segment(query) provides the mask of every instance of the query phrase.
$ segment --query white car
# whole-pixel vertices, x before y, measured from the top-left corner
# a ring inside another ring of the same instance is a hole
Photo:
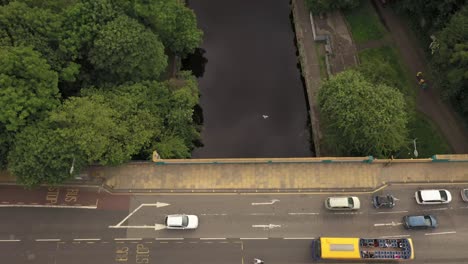
[[[417,203],[420,204],[429,204],[427,205],[436,204],[446,204],[451,202],[452,198],[451,194],[448,190],[442,189],[438,189],[440,190],[420,190],[415,193],[415,198]]]
[[[195,215],[175,214],[174,215],[170,215],[166,216],[165,221],[165,222],[167,229],[196,229],[198,226],[199,220],[198,222],[198,217]]]
[[[343,197],[328,197],[325,202],[325,207],[330,210],[356,210],[360,209],[360,201],[358,197],[350,196],[347,196]]]

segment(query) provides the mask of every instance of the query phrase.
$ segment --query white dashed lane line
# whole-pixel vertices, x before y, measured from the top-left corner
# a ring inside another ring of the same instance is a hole
[[[57,242],[62,240],[60,239],[35,239],[35,241],[42,242]]]
[[[434,235],[441,235],[450,234],[454,234],[457,232],[455,231],[449,231],[447,232],[432,233],[428,233],[424,234],[427,236]]]
[[[0,240],[0,242],[19,242],[22,240],[17,240],[14,239],[10,240]]]

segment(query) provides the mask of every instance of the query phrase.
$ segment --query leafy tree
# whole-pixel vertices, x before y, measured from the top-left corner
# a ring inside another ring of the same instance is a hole
[[[395,89],[382,84],[375,85],[369,82],[359,73],[353,70],[349,70],[336,75],[324,83],[320,90],[318,99],[320,111],[326,127],[329,143],[337,150],[340,155],[372,155],[380,157],[387,157],[390,153],[398,151],[406,145],[408,116],[405,111],[405,104],[402,94]]]
[[[17,131],[26,125],[43,118],[46,112],[56,107],[59,103],[59,96],[57,84],[58,80],[57,73],[51,70],[45,59],[41,59],[40,54],[27,47],[3,47],[0,50],[0,104],[3,108],[0,112],[0,123],[3,123],[7,131]]]
[[[198,90],[195,78],[187,72],[181,72],[179,78],[163,82],[149,81],[128,85],[124,85],[107,90],[88,89],[84,91],[84,95],[88,96],[92,94],[102,96],[113,109],[118,109],[122,116],[121,118],[127,122],[133,122],[129,126],[141,133],[145,131],[145,135],[151,137],[148,143],[143,145],[139,152],[139,156],[150,157],[153,150],[157,150],[162,157],[167,158],[188,158],[194,146],[193,142],[201,138],[193,119],[193,110],[195,105],[198,104]],[[140,138],[136,132],[133,132],[134,138]],[[123,111],[128,108],[133,111]]]
[[[439,42],[439,48],[435,53],[432,59],[433,64],[440,74],[439,82],[444,94],[455,102],[456,106],[462,113],[467,121],[468,119],[468,90],[465,88],[468,87],[468,6],[466,6],[452,17],[450,21],[444,29],[436,35]]]
[[[49,10],[40,8],[32,8],[23,3],[14,1],[5,6],[0,6],[0,44],[7,46],[31,46],[37,51],[41,53],[53,70],[59,73],[59,77],[64,80],[72,80],[77,71],[69,72],[77,67],[71,65],[58,48],[62,21],[61,16]],[[61,75],[62,71],[66,71],[66,74]]]
[[[443,28],[450,19],[452,15],[460,9],[466,4],[466,0],[401,0],[399,1],[394,1],[397,8],[401,12],[408,14],[410,18],[414,19],[418,28],[422,29],[425,34],[430,34]]]
[[[356,7],[360,5],[361,0],[306,0],[306,4],[311,11],[319,13],[330,12],[334,10],[343,9],[351,9]]]
[[[203,32],[197,28],[196,17],[193,11],[185,6],[184,1],[172,0],[155,0],[151,1],[143,0],[135,0],[134,10],[138,17],[142,18],[145,24],[149,26],[153,31],[159,35],[165,47],[169,49],[176,54],[181,55],[185,55],[194,51],[201,43]]]
[[[14,146],[8,157],[9,162],[8,165],[9,170],[17,177],[19,183],[29,186],[33,186],[41,184],[58,184],[70,178],[81,170],[86,165],[81,153],[75,144],[58,130],[54,130],[50,128],[43,122],[27,127],[16,136]]]
[[[97,75],[101,78],[111,82],[120,83],[127,81],[136,81],[157,79],[167,66],[167,57],[164,52],[164,47],[158,39],[156,35],[135,20],[123,15],[121,15],[114,20],[108,23],[98,32],[89,56],[90,61],[98,71]]]
[[[391,87],[400,88],[401,90],[400,84],[396,80],[400,79],[398,73],[395,68],[389,63],[381,58],[377,57],[370,57],[363,61],[362,61],[357,70],[369,81],[373,83],[380,84],[385,84]]]
[[[67,9],[64,14],[63,31],[60,46],[61,50],[71,56],[73,60],[78,59],[79,64],[84,64],[83,62],[87,57],[95,37],[102,27],[123,13],[117,6],[113,4],[112,0],[80,0],[78,3]]]
[[[89,163],[98,162],[104,165],[112,164],[110,165],[120,164],[129,160],[134,155],[138,153],[149,141],[151,135],[152,119],[147,111],[142,110],[130,99],[123,97],[119,97],[117,102],[114,102],[114,106],[105,98],[103,94],[96,93],[82,97],[71,97],[58,109],[50,114],[50,121],[60,132],[68,138],[72,139],[83,153]]]
[[[13,141],[14,133],[6,131],[5,127],[2,125],[0,125],[0,169],[5,169],[7,165],[7,159],[8,153],[10,150],[13,143]]]

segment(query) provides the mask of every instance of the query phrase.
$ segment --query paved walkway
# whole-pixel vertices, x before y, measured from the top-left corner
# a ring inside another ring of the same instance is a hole
[[[297,42],[298,42],[299,58],[302,70],[302,74],[304,78],[307,91],[308,100],[310,109],[309,108],[311,122],[313,141],[315,149],[315,156],[322,156],[320,145],[320,143],[322,136],[319,121],[319,115],[317,99],[318,90],[321,84],[321,79],[319,61],[316,51],[316,46],[313,35],[309,13],[304,0],[292,0],[292,9]]]
[[[350,189],[365,190],[374,189],[386,183],[393,182],[412,182],[416,183],[429,182],[468,182],[468,162],[434,163],[429,160],[412,161],[400,163],[389,163],[385,161],[379,161],[372,164],[358,162],[354,163],[322,163],[315,159],[283,159],[281,163],[265,163],[211,164],[201,163],[178,165],[159,165],[152,163],[135,163],[113,168],[103,167],[93,167],[88,171],[91,177],[103,177],[107,185],[115,189],[130,189],[137,190],[152,189],[162,191],[182,190],[189,191],[227,191],[251,189],[250,191],[259,190],[263,191],[270,190],[275,191],[279,189],[286,190],[317,190],[322,189],[331,190]]]
[[[375,160],[371,163],[366,163],[367,157],[347,158],[298,158],[276,159],[222,159],[210,160],[206,159],[180,160],[165,160],[157,163],[151,162],[135,162],[116,167],[94,166],[83,172],[85,183],[103,184],[114,191],[151,192],[224,192],[243,191],[247,192],[284,191],[348,190],[373,190],[387,183],[398,182],[422,183],[453,182],[465,182],[468,189],[468,155],[445,155],[441,159],[459,159],[461,162],[435,162],[430,159],[406,160]],[[4,171],[0,171],[0,183],[15,180]]]

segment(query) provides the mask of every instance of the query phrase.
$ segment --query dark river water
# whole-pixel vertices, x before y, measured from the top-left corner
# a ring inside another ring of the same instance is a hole
[[[299,157],[312,156],[306,98],[297,63],[296,48],[294,42],[294,35],[290,19],[290,11],[289,0],[188,0],[189,5],[196,13],[199,26],[204,32],[203,43],[196,56],[189,58],[190,68],[199,76],[198,80],[201,94],[200,103],[203,115],[202,141],[204,146],[193,150],[192,158],[228,158]],[[204,63],[204,68],[199,65]]]

